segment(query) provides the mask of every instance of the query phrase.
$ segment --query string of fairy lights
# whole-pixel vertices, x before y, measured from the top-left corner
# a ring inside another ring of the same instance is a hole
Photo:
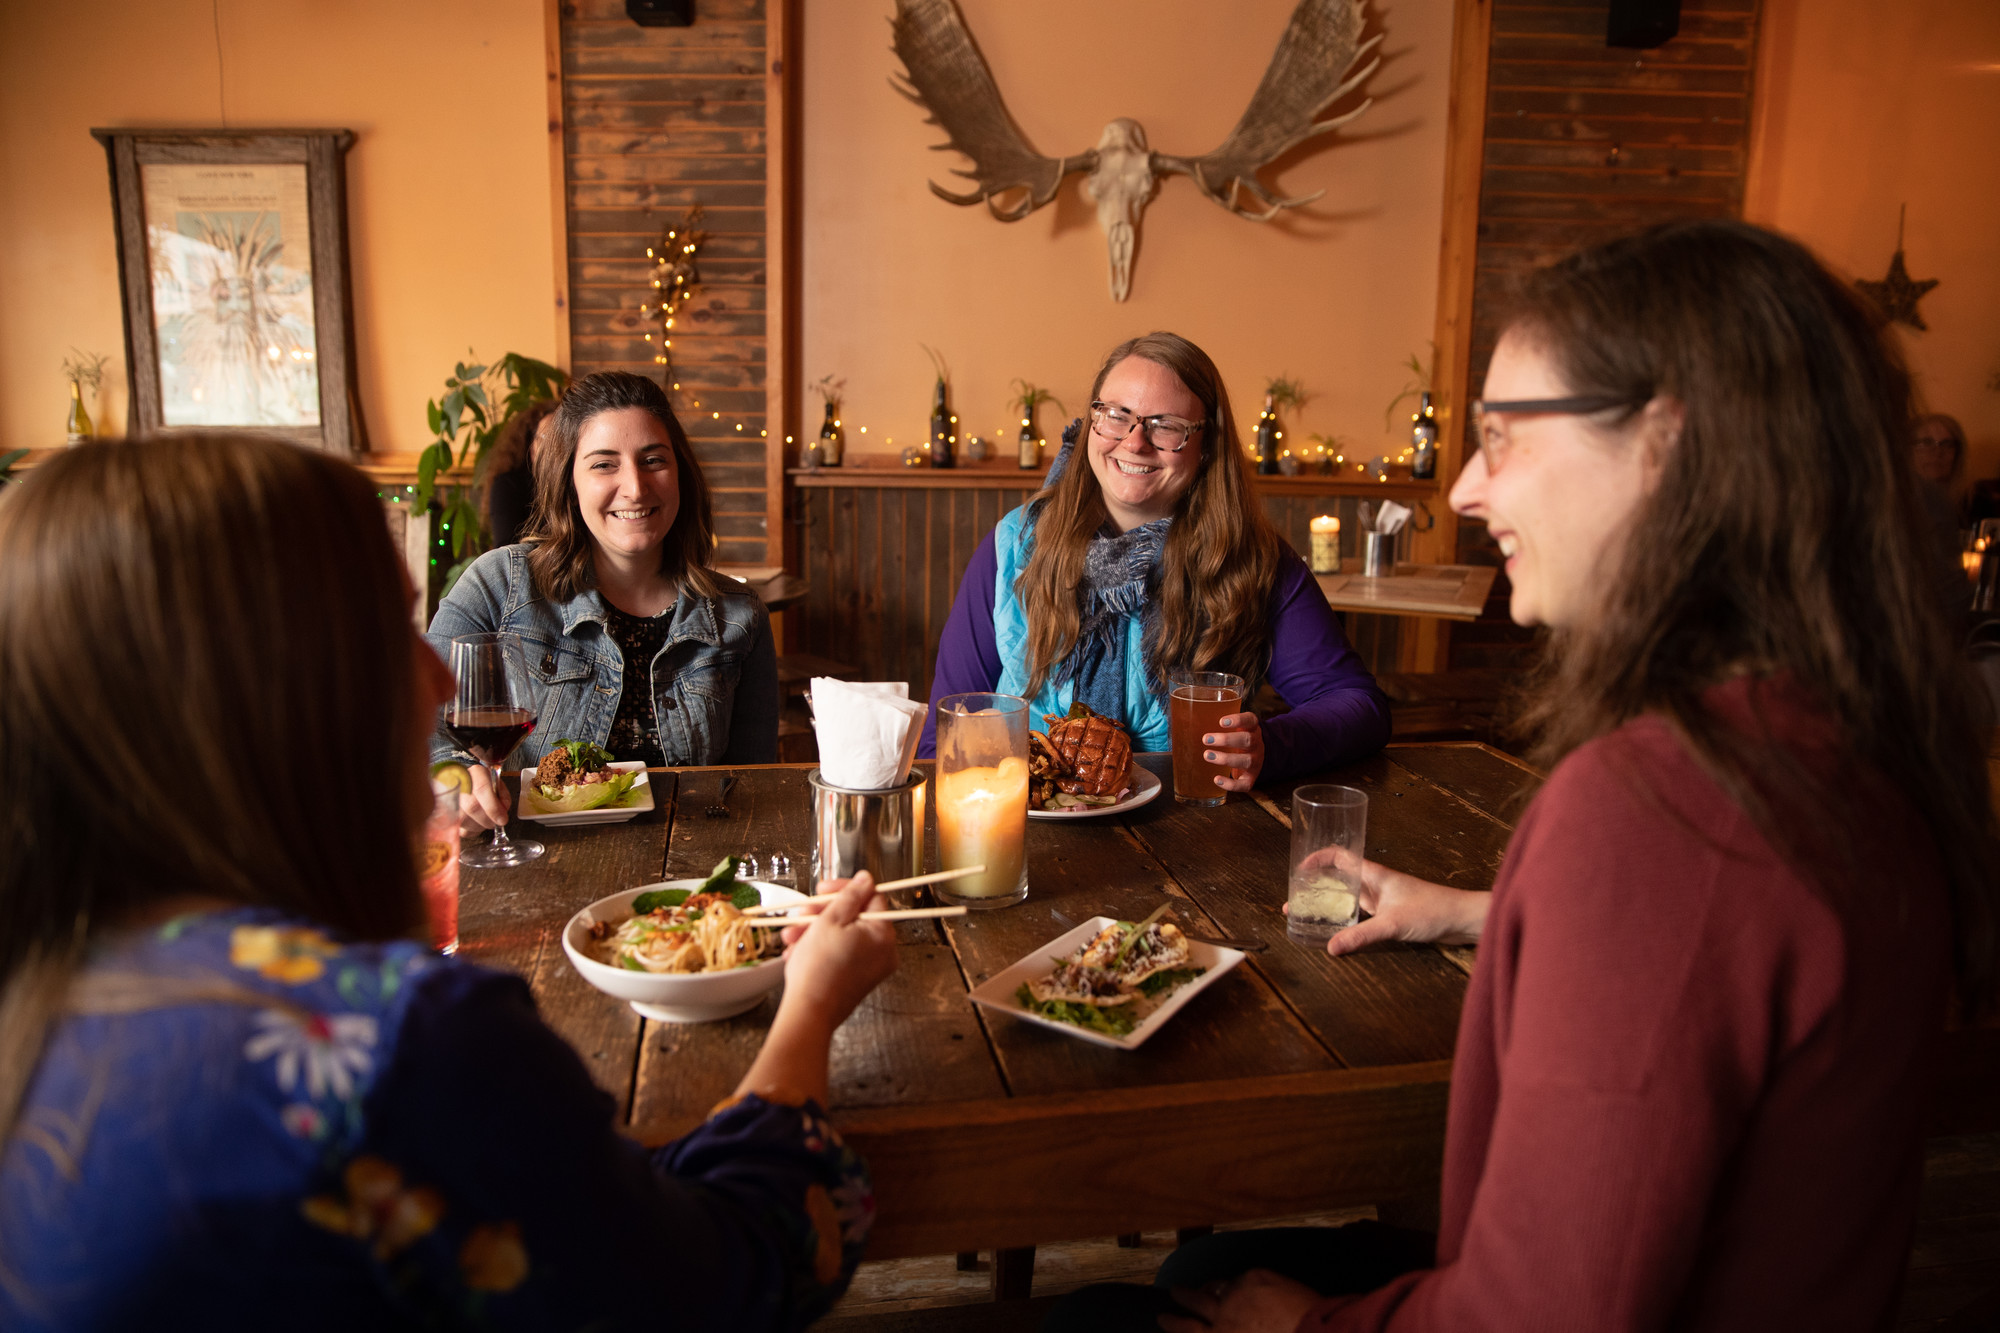
[[[705,211],[696,203],[675,223],[665,228],[644,254],[651,267],[648,290],[652,294],[637,307],[648,327],[641,339],[655,345],[652,360],[672,392],[678,394],[683,386],[674,376],[673,339],[677,321],[701,281],[697,260],[708,233],[699,227]],[[1278,457],[1296,474],[1337,475],[1352,466],[1365,475],[1372,463],[1358,459],[1350,464],[1337,440],[1314,437],[1316,442],[1296,450],[1285,446]],[[896,454],[894,436],[881,436],[882,448],[909,467],[926,467],[932,463],[932,440],[927,436]],[[958,415],[950,415],[947,439],[956,457],[970,460],[968,446],[979,438],[960,431]],[[983,441],[985,458],[1000,460],[1007,458],[1009,421],[997,423],[991,440]],[[377,500],[394,504],[414,504],[415,485],[391,486],[377,490]],[[430,566],[437,567],[450,546],[450,522],[440,521],[432,543]],[[783,439],[789,451],[796,446],[803,456],[814,437],[798,438],[788,433]],[[1047,462],[1047,438],[1036,435],[1036,468]],[[1385,465],[1393,461],[1386,454],[1373,460],[1379,482],[1389,480]],[[837,396],[828,396],[834,407],[833,428],[847,431]],[[868,443],[868,425],[854,427],[856,444]],[[709,420],[719,427],[725,424],[720,409],[709,408]],[[745,420],[726,423],[734,433],[748,435]],[[1244,443],[1245,453],[1255,462],[1254,432]],[[1392,459],[1395,464],[1407,463],[1413,451],[1407,447]],[[1033,429],[1031,414],[1016,418],[1018,428]],[[689,408],[697,414],[703,407],[700,399],[690,397]],[[1020,439],[1011,440],[1018,467]],[[759,438],[769,438],[769,427],[759,427]]]

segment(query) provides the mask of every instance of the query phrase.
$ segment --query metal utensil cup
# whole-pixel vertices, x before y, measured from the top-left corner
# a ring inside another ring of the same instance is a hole
[[[811,887],[801,886],[802,891],[815,893],[822,880],[847,878],[865,869],[880,883],[922,873],[927,776],[916,771],[899,787],[872,791],[836,787],[825,782],[818,767],[807,773],[811,791],[814,838]]]
[[[1363,576],[1376,577],[1394,574],[1396,533],[1364,532],[1363,537]]]

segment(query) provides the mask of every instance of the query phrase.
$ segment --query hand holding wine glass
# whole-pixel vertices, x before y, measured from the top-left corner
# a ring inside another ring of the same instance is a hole
[[[454,697],[445,715],[445,729],[455,742],[489,768],[496,786],[501,782],[501,765],[533,729],[537,719],[527,681],[525,661],[518,636],[510,633],[482,633],[453,638],[450,664],[455,683]],[[461,853],[461,864],[475,868],[495,868],[521,865],[544,854],[540,842],[509,839],[504,823],[495,826],[490,842],[468,847]]]

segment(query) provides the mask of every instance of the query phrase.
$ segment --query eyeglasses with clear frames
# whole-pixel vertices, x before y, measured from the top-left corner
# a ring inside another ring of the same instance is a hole
[[[1641,401],[1620,395],[1582,395],[1556,398],[1516,400],[1476,400],[1471,404],[1477,440],[1489,473],[1496,472],[1504,462],[1507,443],[1506,433],[1492,418],[1501,414],[1587,415],[1619,407],[1633,408]]]
[[[1180,453],[1194,433],[1203,429],[1206,422],[1192,422],[1172,416],[1156,415],[1140,418],[1100,401],[1090,404],[1092,428],[1105,438],[1115,443],[1124,441],[1136,426],[1144,426],[1146,441],[1157,451]]]

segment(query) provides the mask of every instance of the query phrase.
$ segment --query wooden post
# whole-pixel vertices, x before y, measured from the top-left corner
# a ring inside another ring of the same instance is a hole
[[[1476,252],[1487,102],[1487,72],[1492,26],[1491,0],[1455,0],[1443,211],[1434,339],[1433,394],[1439,425],[1437,474],[1440,487],[1431,529],[1415,535],[1412,558],[1426,563],[1451,563],[1456,559],[1457,523],[1444,500],[1463,467]],[[1435,617],[1410,621],[1409,645],[1399,665],[1414,671],[1442,671],[1448,663],[1449,625]]]
[[[550,174],[551,221],[554,265],[555,364],[566,372],[572,370],[572,348],[564,91],[562,63],[561,0],[544,0],[545,30],[545,73]]]
[[[799,164],[801,83],[798,58],[803,46],[803,11],[797,0],[770,0],[766,23],[766,266],[765,271],[766,403],[765,417],[766,561],[794,571],[799,554],[792,526],[788,521],[787,435],[802,439],[799,400],[800,177]],[[779,652],[790,651],[793,634],[787,616]]]

